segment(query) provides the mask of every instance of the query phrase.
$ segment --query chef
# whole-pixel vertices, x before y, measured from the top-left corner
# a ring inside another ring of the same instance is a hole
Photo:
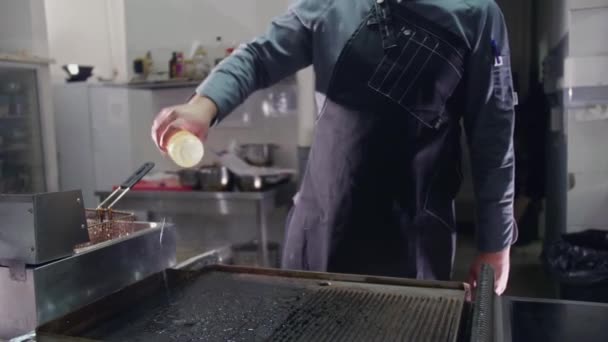
[[[514,101],[507,32],[501,11],[493,0],[299,0],[294,2],[285,14],[275,19],[265,34],[242,46],[220,64],[198,88],[195,95],[188,103],[165,109],[156,117],[151,134],[161,150],[165,150],[168,133],[177,126],[191,131],[204,140],[210,127],[223,119],[256,90],[269,86],[309,65],[314,65],[319,112],[309,160],[295,204],[288,218],[282,264],[287,269],[337,272],[446,280],[451,277],[456,243],[454,200],[461,182],[461,121],[465,129],[471,160],[476,202],[477,255],[470,269],[470,283],[475,285],[481,263],[491,264],[496,272],[496,292],[500,294],[506,289],[509,271],[509,250],[517,235],[513,214],[514,167],[513,143]]]

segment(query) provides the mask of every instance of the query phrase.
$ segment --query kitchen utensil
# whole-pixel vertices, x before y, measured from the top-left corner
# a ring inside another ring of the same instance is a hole
[[[286,168],[270,167],[262,167],[252,166],[246,162],[236,154],[231,152],[221,152],[216,154],[221,164],[226,167],[232,172],[238,176],[270,176],[290,174],[296,174],[295,170]]]
[[[147,174],[154,168],[155,164],[151,162],[148,162],[143,165],[123,183],[106,198],[103,202],[99,204],[96,210],[110,210],[127,192]],[[113,201],[106,207],[103,206],[113,199]],[[118,196],[114,199],[115,194]]]
[[[184,169],[177,172],[177,173],[179,177],[179,181],[182,186],[191,187],[191,188],[196,190],[200,189],[200,183],[199,172],[198,170],[188,169]]]
[[[151,175],[148,175],[145,177],[138,183],[132,187],[131,191],[169,191],[176,192],[191,191],[195,189],[190,186],[183,185],[180,181],[179,172],[159,172]]]
[[[96,209],[87,209],[86,213],[89,238],[89,242],[75,247],[76,249],[125,236],[134,232],[136,227],[133,223],[135,218],[133,213],[113,210],[112,207],[136,184],[151,170],[155,167],[154,163],[148,162],[143,165],[103,201],[99,205]],[[113,201],[109,205],[105,206],[109,201]]]
[[[237,150],[240,157],[250,164],[254,166],[261,166],[268,167],[274,165],[274,155],[276,150],[280,146],[273,144],[245,144],[240,146],[239,146]]]
[[[63,65],[62,68],[69,76],[66,80],[68,82],[85,82],[88,78],[92,76],[92,72],[94,68],[93,66],[89,66],[74,64],[69,64],[67,65]]]
[[[268,189],[268,188],[285,182],[290,179],[290,174],[279,174],[277,175],[269,175],[247,176],[241,176],[237,177],[237,183],[239,190],[247,192],[262,191]]]
[[[205,167],[201,167],[198,171],[199,185],[201,190],[206,191],[227,191],[231,189],[233,182],[233,177],[230,171],[226,167],[222,166],[207,166]]]

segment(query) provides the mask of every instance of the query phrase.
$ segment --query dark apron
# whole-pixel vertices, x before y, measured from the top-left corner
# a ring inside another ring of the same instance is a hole
[[[413,13],[400,4],[386,0],[374,7],[348,42],[338,60],[316,128],[314,141],[298,199],[288,219],[282,267],[292,269],[406,277],[424,279],[450,279],[455,251],[455,223],[453,201],[460,184],[460,131],[458,114],[462,106],[458,101],[467,50],[459,37]]]

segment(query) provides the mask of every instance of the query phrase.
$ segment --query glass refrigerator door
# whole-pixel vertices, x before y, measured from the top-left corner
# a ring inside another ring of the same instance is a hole
[[[21,68],[0,66],[0,193],[33,193],[45,191],[45,178],[40,111],[38,101],[36,69],[30,68]]]

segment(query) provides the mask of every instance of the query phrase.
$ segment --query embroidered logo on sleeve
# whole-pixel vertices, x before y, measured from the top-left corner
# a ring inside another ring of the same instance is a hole
[[[492,40],[491,44],[493,56],[492,79],[492,83],[494,99],[498,108],[504,110],[512,110],[515,105],[515,98],[513,86],[513,82],[511,70],[510,59],[509,55],[501,55],[500,50],[494,40]]]

